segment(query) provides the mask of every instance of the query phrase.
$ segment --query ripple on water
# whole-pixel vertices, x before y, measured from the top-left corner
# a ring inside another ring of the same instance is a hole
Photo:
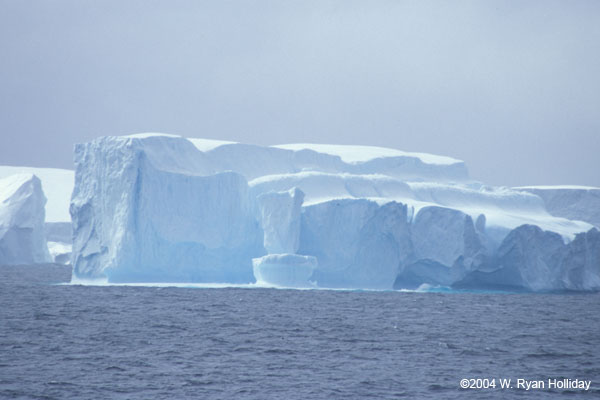
[[[298,290],[277,290],[261,288],[218,288],[119,286],[92,287],[48,284],[70,280],[69,270],[58,266],[0,267],[0,398],[103,399],[193,398],[280,399],[425,398],[464,398],[468,392],[458,389],[460,378],[517,378],[542,379],[552,377],[588,379],[600,384],[600,295],[513,295],[485,293],[436,293]],[[478,393],[480,399],[522,397],[526,392],[492,390]],[[558,390],[543,396],[565,394]],[[596,386],[591,396],[600,394]]]

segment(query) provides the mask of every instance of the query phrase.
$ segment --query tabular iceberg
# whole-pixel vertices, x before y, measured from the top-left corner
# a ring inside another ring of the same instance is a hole
[[[44,263],[52,261],[46,243],[44,231],[45,209],[46,199],[42,190],[40,179],[32,174],[15,174],[0,180],[0,265]]]
[[[492,187],[469,180],[464,162],[452,158],[373,147],[296,144],[268,147],[155,134],[143,134],[124,137],[105,137],[75,147],[76,176],[71,206],[73,225],[73,279],[106,279],[112,282],[134,282],[163,281],[251,283],[259,282],[296,287],[306,286],[377,289],[400,289],[431,285],[483,288],[508,288],[533,291],[600,289],[600,236],[589,218],[566,219],[564,214],[548,211],[548,200],[528,190]]]

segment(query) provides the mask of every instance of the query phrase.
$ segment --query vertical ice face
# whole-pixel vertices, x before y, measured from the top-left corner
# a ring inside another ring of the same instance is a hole
[[[394,201],[381,206],[375,202],[361,199],[339,199],[305,207],[302,217],[302,226],[299,253],[314,256],[318,259],[318,265],[313,277],[321,287],[353,287],[379,289],[391,289],[401,262],[411,255],[412,249],[407,218],[407,207]]]
[[[269,254],[262,257],[253,259],[253,272],[257,283],[289,287],[309,287],[313,286],[310,280],[318,262],[315,257],[294,254],[298,251],[301,223],[301,213],[304,194],[300,189],[294,187],[288,191],[278,192],[271,191],[258,195],[257,200],[259,211],[259,218],[264,234],[264,247]]]
[[[465,278],[456,283],[455,287],[503,289],[513,289],[529,291],[577,290],[600,290],[600,232],[594,228],[589,231],[578,234],[574,240],[566,244],[561,236],[553,232],[545,231],[536,226],[523,225],[511,231],[502,243],[495,255],[479,268],[468,273]]]
[[[569,290],[600,290],[600,231],[597,229],[591,229],[590,231],[578,234],[574,240],[569,243],[562,258],[561,268],[559,274],[557,288],[563,288]]]
[[[320,287],[355,287],[356,283],[347,269],[355,262],[356,250],[360,240],[360,230],[373,215],[378,206],[375,202],[361,199],[341,199],[316,204],[304,207],[302,218],[299,253],[314,256],[318,259],[319,267],[315,272],[314,277]]]
[[[241,175],[231,172],[213,174],[203,155],[186,139],[174,137],[108,137],[75,147],[76,181],[71,208],[74,233],[74,279],[103,278],[113,282],[173,281],[218,282],[253,282],[251,257],[263,255],[262,232],[251,211],[247,182]]]
[[[548,215],[548,200],[520,189],[496,188],[464,180],[468,179],[464,162],[445,157],[358,146],[305,145],[266,147],[201,140],[188,141],[182,137],[148,134],[125,137],[106,137],[75,147],[76,181],[72,199],[74,280],[100,278],[115,282],[181,281],[246,283],[256,281],[299,288],[309,286],[375,289],[410,288],[425,284],[475,288],[500,287],[539,291],[559,289],[590,290],[600,287],[600,234],[587,223]],[[562,205],[573,202],[554,196]],[[586,199],[583,208],[593,208]]]
[[[40,180],[33,174],[16,174],[0,180],[0,265],[43,263],[52,261],[49,254],[44,232],[45,208],[46,199],[43,193]]]
[[[507,286],[521,287],[533,290],[549,290],[555,287],[555,282],[564,245],[563,239],[556,233],[541,230],[538,226],[524,225],[512,231],[503,242],[496,254],[496,266],[502,272],[503,278],[498,279],[497,282]]]
[[[45,207],[45,234],[52,261],[63,264],[70,263],[71,253],[72,234],[71,227],[71,219],[69,213],[69,207],[74,181],[74,171],[70,170],[51,168],[45,168],[14,166],[0,166],[0,179],[16,174],[24,173],[29,174],[33,174],[40,179],[42,185],[42,189],[47,199]]]
[[[378,207],[373,214],[360,229],[354,261],[348,269],[348,273],[353,277],[354,284],[358,286],[362,281],[366,288],[391,290],[397,274],[401,265],[405,263],[413,254],[413,244],[411,238],[410,226],[407,215],[407,206],[396,202],[389,202]]]
[[[452,266],[459,256],[471,257],[483,247],[477,234],[471,217],[460,211],[442,207],[430,206],[421,209],[415,218],[412,228],[412,235],[415,251],[415,258],[420,259],[428,259],[446,266]]]
[[[270,192],[261,194],[257,198],[260,210],[260,219],[264,234],[264,246],[269,254],[289,253],[294,254],[298,250],[300,229],[300,221],[301,211],[304,194],[301,190],[294,188],[288,191],[280,192]]]
[[[470,216],[460,211],[443,207],[429,206],[420,209],[412,223],[410,236],[413,246],[414,252],[411,257],[402,263],[399,274],[394,283],[394,288],[403,288],[414,289],[424,284],[449,286],[469,271],[480,265],[486,249],[482,243],[482,233],[477,230]],[[484,219],[478,218],[478,229],[484,229],[485,225]]]

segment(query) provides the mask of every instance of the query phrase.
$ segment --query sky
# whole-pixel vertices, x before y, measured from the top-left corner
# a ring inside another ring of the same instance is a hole
[[[265,0],[252,1],[152,0],[0,0],[0,164],[72,168],[72,146],[99,136],[157,132],[266,145],[302,142],[374,145],[445,155],[465,160],[473,179],[494,185],[574,184],[600,186],[600,0],[537,1]]]

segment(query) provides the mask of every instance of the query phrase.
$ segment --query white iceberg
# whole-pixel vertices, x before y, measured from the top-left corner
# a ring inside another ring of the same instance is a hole
[[[45,207],[45,235],[53,263],[70,264],[71,252],[72,235],[71,226],[71,218],[69,212],[70,203],[74,182],[74,171],[70,170],[53,168],[44,168],[13,166],[0,166],[0,179],[15,174],[34,174],[40,179],[43,192],[47,200]]]
[[[74,279],[106,279],[112,282],[137,282],[160,281],[250,283],[257,282],[296,287],[316,284],[321,287],[379,289],[419,288],[425,285],[438,286],[515,288],[519,290],[598,290],[600,240],[589,218],[568,218],[556,211],[548,212],[548,200],[528,190],[493,187],[470,181],[464,163],[453,158],[372,147],[297,144],[267,147],[201,139],[187,139],[171,135],[143,134],[126,137],[105,137],[75,147],[76,176],[72,202]],[[593,207],[593,203],[580,203],[582,208]]]
[[[25,173],[13,175],[0,179],[0,265],[7,265],[44,263],[52,261],[47,246],[44,230],[45,208],[46,199],[42,190],[40,179],[34,175]]]

